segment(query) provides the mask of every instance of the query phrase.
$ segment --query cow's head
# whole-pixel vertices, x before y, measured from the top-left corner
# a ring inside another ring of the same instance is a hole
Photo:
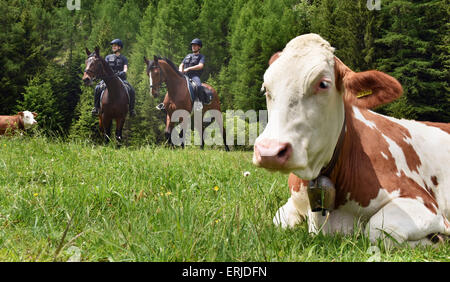
[[[286,45],[285,49],[276,56],[271,58],[271,64],[264,74],[264,84],[269,118],[268,123],[264,131],[257,139],[255,143],[253,160],[254,164],[269,169],[287,172],[291,171],[303,179],[313,179],[318,176],[321,169],[326,166],[331,159],[340,134],[344,125],[345,105],[355,105],[359,107],[371,108],[392,101],[401,95],[402,89],[399,83],[393,78],[383,73],[376,71],[369,71],[358,73],[352,71],[334,56],[334,50],[328,42],[316,34],[307,34],[295,38]]]
[[[19,112],[18,114],[21,118],[23,122],[24,128],[27,129],[31,128],[32,126],[37,124],[37,121],[34,119],[37,115],[37,113],[28,111],[22,111],[24,112]]]

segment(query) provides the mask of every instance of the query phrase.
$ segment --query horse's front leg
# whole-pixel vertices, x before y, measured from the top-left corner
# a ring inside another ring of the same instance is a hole
[[[200,120],[196,119],[194,122],[194,128],[197,130],[200,137],[201,142],[200,145],[200,147],[203,151],[204,147],[204,131],[205,127],[203,123],[203,121],[204,111],[201,115],[201,116]]]
[[[125,119],[123,118],[121,119],[116,119],[116,130],[115,135],[119,149],[122,144],[122,132],[125,121]]]
[[[171,135],[173,128],[173,124],[171,122],[171,118],[168,113],[166,116],[166,123],[165,134],[165,138],[167,142],[168,145],[173,146],[173,143],[171,141]]]
[[[104,139],[106,144],[109,143],[111,134],[112,121],[111,119],[107,119],[103,118],[103,127]]]

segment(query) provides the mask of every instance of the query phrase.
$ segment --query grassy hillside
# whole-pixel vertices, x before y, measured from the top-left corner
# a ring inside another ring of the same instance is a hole
[[[396,261],[450,261],[450,244],[418,249],[400,248],[387,250],[380,244],[376,245],[381,251],[379,258],[370,252],[371,244],[361,233],[350,236],[309,236],[305,223],[292,230],[284,230],[274,226],[271,221],[277,209],[288,200],[287,176],[258,169],[251,164],[251,152],[225,152],[221,150],[201,150],[191,147],[184,150],[159,147],[124,148],[117,150],[111,146],[102,147],[88,143],[70,143],[38,137],[0,138],[0,261],[65,261],[70,260],[93,261],[364,261],[369,260]],[[245,171],[251,172],[247,178],[242,175]]]

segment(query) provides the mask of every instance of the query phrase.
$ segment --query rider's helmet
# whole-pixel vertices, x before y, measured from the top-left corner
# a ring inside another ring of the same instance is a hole
[[[119,39],[113,39],[115,40],[111,41],[110,45],[115,44],[116,44],[122,48],[123,48],[123,44],[121,40]]]
[[[190,45],[195,44],[200,45],[198,46],[202,47],[202,41],[200,39],[196,38],[192,40]]]

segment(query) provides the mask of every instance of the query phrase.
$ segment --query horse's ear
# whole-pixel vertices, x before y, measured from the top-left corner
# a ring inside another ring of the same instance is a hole
[[[100,51],[98,46],[95,47],[95,52],[97,56],[100,56]]]
[[[158,58],[155,54],[154,56],[154,63],[157,67],[158,63]]]
[[[91,53],[87,47],[85,49],[87,55],[90,56],[91,54]]]

